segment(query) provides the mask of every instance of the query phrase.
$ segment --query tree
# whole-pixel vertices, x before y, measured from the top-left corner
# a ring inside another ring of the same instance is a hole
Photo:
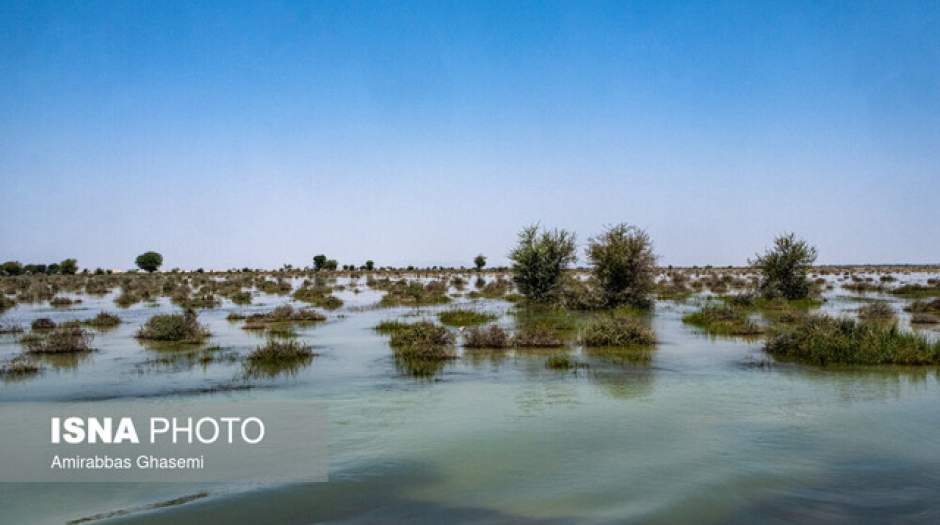
[[[73,258],[69,258],[62,261],[59,265],[59,270],[62,274],[67,275],[74,275],[78,270],[77,264],[77,260]]]
[[[524,228],[520,233],[517,247],[508,255],[512,263],[513,279],[520,293],[529,299],[538,302],[546,302],[556,299],[560,291],[563,271],[578,259],[575,254],[575,234],[563,230],[539,231],[538,224]]]
[[[797,239],[793,233],[787,233],[777,237],[774,242],[774,247],[768,250],[762,255],[756,255],[754,260],[748,260],[749,264],[759,269],[762,274],[760,289],[762,295],[767,298],[777,298],[782,297],[790,300],[807,298],[811,289],[811,284],[806,274],[817,258],[817,249],[801,239]]]
[[[320,254],[313,257],[314,270],[319,271],[323,268],[327,261],[327,256]]]
[[[613,307],[625,304],[646,309],[651,305],[650,295],[655,287],[656,259],[649,236],[645,231],[635,226],[622,223],[609,228],[602,234],[590,239],[586,254],[593,268],[593,274],[602,292],[604,306]]]
[[[336,270],[338,266],[338,262],[334,259],[329,259],[323,264],[323,269],[330,271],[334,271]]]
[[[370,260],[367,260],[364,265],[363,268],[367,271],[373,271],[374,267],[374,261]]]
[[[486,257],[482,254],[478,254],[474,259],[474,264],[477,272],[481,271],[486,264]]]
[[[1,264],[0,267],[0,274],[11,276],[19,275],[23,273],[24,269],[23,265],[18,261],[8,261]]]
[[[148,251],[138,256],[135,261],[136,265],[141,269],[149,273],[156,272],[163,263],[163,255],[153,251]]]
[[[30,274],[44,274],[48,272],[48,267],[44,264],[28,264],[23,267],[24,272]]]

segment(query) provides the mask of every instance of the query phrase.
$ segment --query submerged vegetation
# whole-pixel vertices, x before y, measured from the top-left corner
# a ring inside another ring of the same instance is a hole
[[[602,316],[592,321],[585,327],[581,337],[582,343],[587,347],[618,347],[636,345],[650,345],[655,344],[656,340],[654,332],[638,320],[623,316]]]
[[[744,336],[753,336],[762,334],[764,329],[750,319],[752,310],[744,306],[732,303],[726,304],[716,303],[706,305],[697,311],[688,314],[683,317],[683,322],[697,327],[710,334],[717,335]]]
[[[438,317],[442,324],[455,327],[478,325],[494,320],[496,316],[488,313],[464,309],[453,309],[438,313]]]

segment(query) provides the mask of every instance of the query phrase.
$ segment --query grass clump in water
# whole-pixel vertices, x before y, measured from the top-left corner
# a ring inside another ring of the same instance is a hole
[[[396,363],[400,368],[415,377],[431,377],[441,371],[445,362],[456,358],[452,349],[454,337],[446,328],[427,321],[422,321],[401,328],[391,333],[390,344],[395,355]]]
[[[764,333],[763,328],[750,320],[750,311],[746,308],[729,304],[708,304],[699,310],[683,316],[683,322],[702,329],[709,334],[718,335],[745,336],[755,336]]]
[[[90,344],[93,337],[91,333],[73,324],[68,324],[56,328],[47,333],[39,334],[32,332],[22,338],[21,342],[28,352],[36,354],[58,354],[81,353],[92,351]]]
[[[903,297],[914,298],[923,298],[940,296],[940,285],[907,284],[891,290],[889,292],[890,294]]]
[[[881,302],[870,303],[859,308],[858,313],[859,318],[865,321],[880,322],[885,322],[894,321],[896,317],[894,310],[887,303]]]
[[[493,320],[497,317],[492,314],[472,310],[460,309],[454,309],[439,313],[438,317],[442,324],[450,326],[469,326],[482,324]]]
[[[248,355],[248,360],[252,362],[267,362],[272,363],[289,361],[304,360],[308,359],[316,355],[312,350],[311,345],[294,340],[284,340],[270,339],[265,345],[257,347],[252,353]]]
[[[35,375],[41,371],[41,367],[36,363],[22,356],[18,356],[0,365],[0,377],[13,380],[20,379]]]
[[[386,286],[386,293],[380,301],[379,305],[384,307],[401,306],[424,306],[447,303],[451,300],[447,295],[447,284],[439,281],[434,281],[424,284],[417,281],[396,281]]]
[[[638,320],[619,316],[604,316],[590,322],[584,329],[581,338],[582,343],[587,347],[618,347],[634,345],[654,345],[656,341],[654,332]]]
[[[374,329],[381,334],[389,335],[405,329],[411,324],[397,320],[387,320],[379,323]]]
[[[292,323],[308,323],[324,321],[327,318],[322,314],[314,310],[308,308],[296,309],[290,305],[281,305],[266,313],[258,313],[248,316],[246,323],[243,328],[247,330],[262,330],[279,324]]]
[[[121,319],[116,315],[102,311],[93,318],[82,321],[82,325],[90,326],[94,328],[103,329],[112,328],[117,326],[121,323]]]
[[[887,326],[875,323],[863,323],[850,319],[840,319],[818,315],[808,317],[802,322],[777,333],[765,343],[765,351],[776,357],[822,365],[835,364],[882,365],[889,364],[912,365],[940,364],[940,342],[932,343],[918,334],[900,331],[896,325]]]
[[[136,335],[138,339],[151,341],[196,344],[202,343],[210,334],[206,328],[198,323],[197,316],[193,310],[187,310],[183,315],[156,315],[150,318],[144,326],[140,328]]]
[[[509,333],[497,325],[493,325],[486,327],[472,327],[465,331],[464,336],[464,348],[477,348],[500,349],[506,348],[512,346],[512,339]]]

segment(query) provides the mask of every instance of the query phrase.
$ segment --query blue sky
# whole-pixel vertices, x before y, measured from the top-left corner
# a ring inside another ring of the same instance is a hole
[[[818,246],[822,263],[940,262],[940,3],[936,2],[271,2],[3,2],[0,6],[0,210],[0,260],[47,262],[77,256],[81,266],[129,267],[136,255],[151,248],[164,254],[168,268],[305,265],[315,253],[327,253],[345,263],[373,259],[379,264],[467,264],[480,251],[495,264],[503,262],[520,228],[534,222],[575,230],[582,242],[608,224],[625,221],[648,229],[664,264],[742,264],[780,232],[793,230]]]

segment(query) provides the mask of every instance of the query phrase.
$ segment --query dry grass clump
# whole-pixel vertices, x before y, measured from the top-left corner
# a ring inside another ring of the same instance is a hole
[[[859,308],[858,313],[859,318],[866,321],[875,321],[882,322],[894,320],[896,316],[894,311],[889,304],[882,302],[870,303]]]
[[[385,307],[402,306],[424,306],[447,303],[451,299],[446,295],[447,289],[447,284],[440,281],[432,281],[426,284],[416,281],[405,281],[401,280],[392,282],[385,287],[386,293],[378,304]]]
[[[518,329],[512,339],[512,346],[519,348],[556,348],[565,346],[565,341],[557,331],[551,328],[541,324],[532,324]]]
[[[763,328],[750,320],[750,310],[745,307],[730,303],[728,304],[709,304],[697,311],[683,316],[683,322],[702,329],[709,334],[718,335],[741,336],[755,336],[763,333]]]
[[[380,322],[374,329],[378,332],[387,335],[400,331],[410,326],[409,323],[397,320],[388,320]]]
[[[206,328],[198,323],[197,316],[193,310],[187,310],[183,315],[156,315],[150,318],[144,326],[140,328],[136,335],[138,339],[151,341],[196,344],[201,343],[211,335]]]
[[[464,341],[463,346],[466,348],[477,348],[498,349],[509,348],[512,344],[512,338],[509,333],[497,325],[491,325],[487,327],[471,327],[463,333]]]
[[[74,324],[69,324],[55,328],[47,333],[39,334],[32,332],[22,338],[21,342],[28,352],[38,354],[62,354],[88,352],[92,350],[90,344],[93,337],[91,333]]]
[[[272,325],[287,323],[309,323],[323,321],[327,319],[324,315],[314,310],[308,308],[296,309],[290,305],[281,305],[269,312],[265,313],[258,313],[248,316],[244,329],[249,330],[258,330],[272,327]]]
[[[890,294],[903,297],[914,298],[923,298],[940,296],[940,285],[935,284],[931,285],[911,284],[907,284],[893,289],[889,291]]]
[[[940,299],[935,299],[931,301],[924,301],[918,300],[911,303],[911,304],[904,308],[905,311],[913,313],[928,313],[940,314]]]
[[[89,326],[100,329],[104,329],[116,327],[121,323],[121,319],[116,315],[102,311],[93,318],[82,321],[83,325]]]
[[[332,294],[332,290],[328,287],[322,286],[303,286],[293,293],[293,298],[299,301],[305,302],[313,305],[330,310],[336,309],[342,306],[343,302]]]
[[[940,342],[932,343],[918,334],[900,331],[896,325],[887,325],[876,323],[863,323],[850,319],[840,319],[818,315],[808,317],[802,322],[777,333],[765,345],[765,350],[773,356],[823,365],[833,363],[871,365],[896,364],[907,365],[924,365],[940,363]]]
[[[930,325],[940,323],[940,317],[931,314],[925,313],[913,313],[911,317],[911,325]]]
[[[70,298],[66,297],[59,296],[51,299],[50,301],[50,305],[56,308],[66,308],[74,304],[82,302],[79,300],[74,300]]]
[[[37,374],[41,371],[41,367],[36,363],[22,356],[18,356],[0,365],[0,377],[7,379],[18,379],[23,378]]]
[[[635,345],[654,345],[656,341],[654,332],[638,320],[620,316],[604,316],[590,322],[585,328],[581,336],[582,343],[588,347],[617,347]]]

